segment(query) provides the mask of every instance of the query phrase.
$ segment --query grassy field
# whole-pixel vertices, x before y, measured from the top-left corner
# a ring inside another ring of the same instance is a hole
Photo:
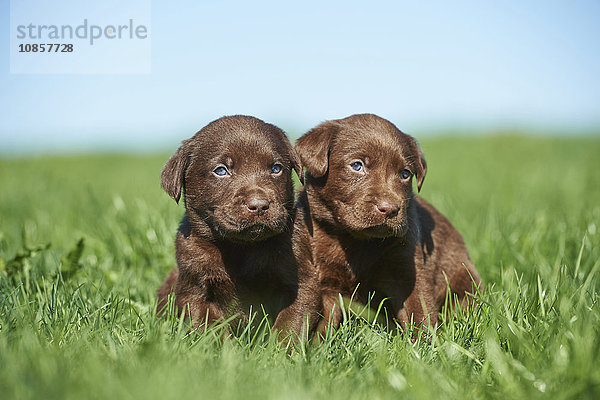
[[[160,188],[159,173],[169,154],[153,156],[99,155],[0,160],[0,397],[21,399],[140,398],[341,399],[416,398],[552,398],[600,398],[600,139],[553,139],[501,136],[485,138],[440,138],[421,141],[430,167],[421,194],[447,215],[464,236],[473,259],[486,284],[480,307],[440,326],[434,340],[413,343],[400,333],[388,332],[361,319],[349,317],[347,323],[319,346],[303,348],[290,354],[267,335],[249,331],[234,340],[220,342],[218,327],[201,335],[191,334],[179,319],[158,319],[154,314],[156,289],[174,263],[174,234],[183,211]]]

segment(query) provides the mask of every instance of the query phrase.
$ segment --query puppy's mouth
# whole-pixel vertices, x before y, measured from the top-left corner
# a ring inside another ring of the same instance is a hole
[[[361,239],[383,239],[393,237],[402,237],[407,233],[406,225],[402,224],[396,225],[385,223],[383,224],[375,225],[364,228],[362,228],[351,230],[351,232],[356,238]]]
[[[282,229],[278,229],[275,227],[267,225],[261,223],[257,223],[237,230],[228,230],[222,232],[224,237],[229,240],[240,242],[255,242],[265,240],[278,234],[284,230]]]
[[[394,237],[401,237],[407,234],[408,227],[407,216],[405,215],[406,211],[402,210],[395,216],[388,218],[370,211],[372,207],[369,203],[364,207],[358,207],[355,205],[346,205],[341,202],[337,205],[345,208],[339,213],[338,222],[354,236],[359,239],[370,239]]]
[[[224,239],[240,242],[255,242],[267,239],[283,232],[286,228],[286,222],[287,214],[282,212],[276,213],[278,215],[273,215],[268,213],[244,218],[238,218],[234,217],[226,210],[220,210],[216,209],[212,216],[212,225],[217,234]]]
[[[378,225],[372,226],[361,231],[361,234],[369,238],[384,238],[396,236],[401,236],[401,229],[395,226],[391,226],[388,224],[382,224]]]

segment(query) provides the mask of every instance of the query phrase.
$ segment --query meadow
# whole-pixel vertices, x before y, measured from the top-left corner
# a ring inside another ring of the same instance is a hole
[[[432,340],[411,341],[403,332],[391,330],[347,313],[345,323],[316,346],[307,346],[290,351],[263,331],[246,331],[234,339],[222,341],[219,326],[199,334],[190,332],[185,322],[175,317],[159,318],[155,315],[155,291],[174,264],[174,234],[184,209],[160,189],[159,173],[169,155],[97,154],[0,159],[0,397],[5,399],[158,398],[255,399],[343,399],[431,398],[496,399],[542,398],[561,399],[600,398],[600,137],[569,139],[504,135],[487,137],[441,137],[421,140],[429,168],[421,193],[452,221],[464,238],[485,284],[477,309],[462,312],[439,326]]]

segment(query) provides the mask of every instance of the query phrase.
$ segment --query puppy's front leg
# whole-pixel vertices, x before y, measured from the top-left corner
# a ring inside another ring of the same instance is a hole
[[[273,331],[278,333],[281,338],[288,339],[296,343],[303,343],[314,331],[319,319],[319,312],[321,309],[321,300],[316,279],[312,282],[307,282],[301,283],[295,294],[295,298],[291,304],[279,312],[273,327]]]
[[[343,305],[340,302],[340,296],[345,299],[350,299],[352,295],[352,291],[344,287],[341,285],[332,285],[322,286],[321,292],[323,309],[323,318],[320,322],[317,331],[320,335],[324,336],[331,325],[331,329],[337,329],[341,324],[343,317],[342,309]]]
[[[434,303],[431,300],[431,296],[428,297],[418,292],[414,292],[405,300],[400,303],[397,301],[392,301],[393,308],[397,310],[396,315],[396,319],[402,328],[406,333],[414,327],[413,336],[415,338],[420,335],[428,336],[437,323],[437,310]]]
[[[331,323],[334,328],[338,328],[341,323],[343,316],[339,299],[342,291],[329,288],[330,289],[324,289],[322,295],[323,301],[324,314],[323,316],[327,324]],[[350,297],[350,295],[342,295],[342,297]]]
[[[175,299],[179,312],[185,312],[190,321],[197,327],[203,324],[207,325],[227,317],[231,306],[235,304],[235,286],[225,267],[220,249],[212,243],[201,239],[191,234],[186,235],[181,230],[177,236],[176,242],[178,271],[177,282],[175,286]]]
[[[195,277],[190,277],[190,274],[184,274],[180,273],[175,292],[176,303],[180,312],[184,312],[187,319],[192,322],[194,327],[207,326],[215,322],[224,320],[227,316],[228,310],[230,305],[235,303],[235,299],[233,295],[233,283],[228,279],[218,279],[203,274]]]

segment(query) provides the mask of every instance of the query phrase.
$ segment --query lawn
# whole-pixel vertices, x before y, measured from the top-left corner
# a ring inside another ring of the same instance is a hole
[[[478,307],[440,325],[433,340],[412,342],[404,335],[349,315],[345,324],[319,345],[288,351],[263,332],[246,332],[233,340],[220,341],[219,326],[203,334],[190,334],[183,320],[156,318],[154,292],[174,264],[174,233],[184,209],[160,190],[159,173],[169,155],[90,155],[0,159],[0,398],[71,399],[89,398],[360,399],[397,398],[552,398],[600,398],[600,137],[572,139],[497,136],[493,137],[423,139],[422,145],[429,165],[421,194],[448,217],[463,235],[485,285]]]

